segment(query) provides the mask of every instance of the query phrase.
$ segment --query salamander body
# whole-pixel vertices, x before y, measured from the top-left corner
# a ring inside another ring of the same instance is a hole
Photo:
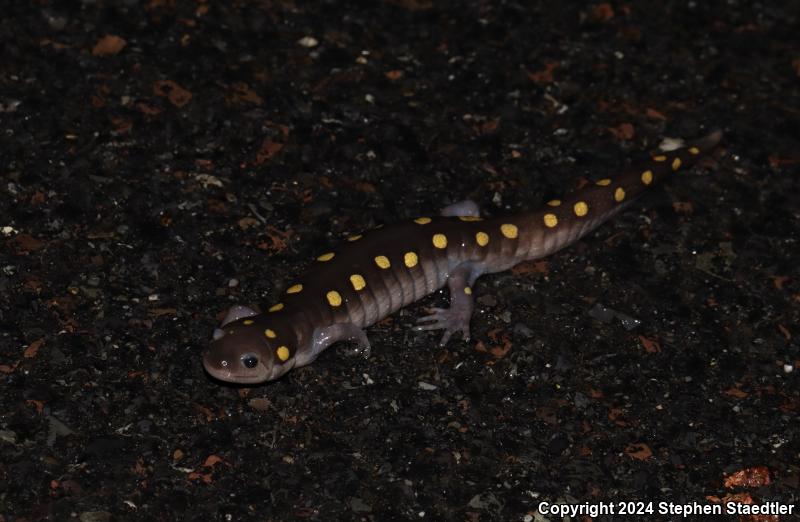
[[[433,309],[431,314],[420,319],[416,330],[444,329],[442,344],[458,331],[468,340],[470,319],[473,310],[472,285],[483,274],[503,271],[523,261],[545,257],[573,243],[616,214],[643,192],[674,172],[688,167],[719,143],[722,134],[717,131],[688,146],[655,155],[643,165],[627,169],[617,177],[602,179],[560,200],[551,200],[539,209],[512,216],[482,219],[475,204],[468,201],[446,207],[440,216],[424,216],[350,237],[338,248],[320,255],[309,272],[295,283],[263,314],[242,306],[231,308],[209,347],[203,354],[203,364],[209,375],[224,381],[249,384],[276,379],[295,367],[310,364],[327,347],[340,340],[354,341],[364,350],[370,349],[369,341],[363,329],[400,309],[447,285],[451,298],[450,309]]]

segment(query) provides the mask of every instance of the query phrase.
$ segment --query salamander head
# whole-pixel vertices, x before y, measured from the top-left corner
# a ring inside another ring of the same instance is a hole
[[[209,347],[203,354],[203,366],[210,375],[219,380],[240,384],[253,384],[275,379],[281,376],[292,368],[295,360],[293,356],[296,344],[290,329],[281,328],[277,325],[266,326],[266,318],[248,309],[242,314],[243,307],[234,307],[229,313],[221,328],[215,330],[213,339]]]

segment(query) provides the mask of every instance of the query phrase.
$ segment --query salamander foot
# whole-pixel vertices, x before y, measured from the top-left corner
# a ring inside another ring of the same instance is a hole
[[[471,310],[458,309],[452,308],[431,308],[426,310],[430,314],[417,319],[417,326],[414,327],[414,331],[445,330],[440,343],[441,346],[445,346],[453,334],[458,332],[462,332],[462,339],[466,342],[470,340],[469,323],[471,315]]]

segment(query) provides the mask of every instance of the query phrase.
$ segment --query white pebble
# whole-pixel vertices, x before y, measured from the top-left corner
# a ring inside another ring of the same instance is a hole
[[[319,44],[318,40],[311,36],[304,36],[304,37],[300,39],[297,43],[302,46],[307,48],[311,48],[315,47]]]

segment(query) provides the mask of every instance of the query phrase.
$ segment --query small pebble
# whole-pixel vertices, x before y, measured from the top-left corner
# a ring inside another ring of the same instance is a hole
[[[313,37],[309,36],[304,36],[306,37],[301,38],[297,43],[302,46],[308,48],[312,48],[317,46],[319,42],[318,41],[318,40]]]

